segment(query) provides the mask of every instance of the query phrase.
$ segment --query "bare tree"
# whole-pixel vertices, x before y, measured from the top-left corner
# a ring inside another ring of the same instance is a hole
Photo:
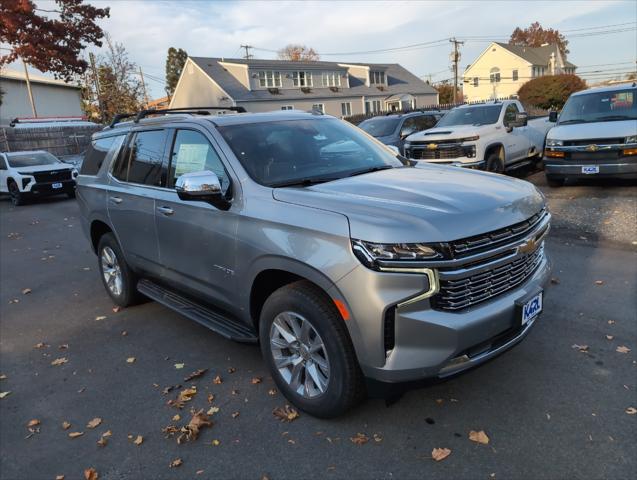
[[[316,61],[320,60],[320,55],[312,48],[308,48],[307,46],[298,44],[289,44],[278,51],[278,58],[282,60],[301,61]]]

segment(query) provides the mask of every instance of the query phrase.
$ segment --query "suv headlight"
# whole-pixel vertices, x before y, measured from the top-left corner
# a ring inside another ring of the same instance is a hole
[[[563,140],[551,139],[547,139],[546,142],[546,146],[563,146],[564,143]]]
[[[625,142],[626,144],[630,144],[637,143],[637,135],[634,135],[626,137]]]
[[[479,135],[475,135],[477,136],[468,137],[460,139],[459,142],[460,143],[472,141],[476,141],[480,138]]]
[[[417,261],[428,260],[441,257],[440,253],[429,246],[422,243],[406,243],[386,244],[370,242],[359,240],[352,240],[352,245],[353,251],[356,256],[363,264],[369,268],[378,268],[377,260],[398,261]]]

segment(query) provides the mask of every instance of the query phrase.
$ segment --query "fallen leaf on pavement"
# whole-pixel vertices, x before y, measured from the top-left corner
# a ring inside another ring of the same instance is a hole
[[[101,447],[105,447],[107,445],[108,441],[109,440],[105,437],[103,436],[97,441],[97,445]]]
[[[236,372],[236,368],[232,367],[229,367],[227,370],[228,373],[231,374]]]
[[[222,378],[218,375],[213,379],[213,383],[216,384],[221,384],[222,382]]]
[[[606,335],[606,339],[611,340],[615,339],[614,338],[614,336],[612,335]]]
[[[179,421],[181,418],[182,417],[178,414],[175,414],[172,419],[174,421]]]
[[[619,346],[616,348],[616,352],[621,353],[627,353],[631,351],[631,349],[625,346]]]
[[[63,350],[65,350],[69,348],[69,345],[67,344],[62,344],[58,346],[58,349]]]
[[[382,442],[383,439],[381,435],[377,433],[374,433],[373,436],[374,441],[378,443]]]
[[[610,325],[615,324],[615,321],[613,320],[609,320],[606,322]]]
[[[299,417],[298,412],[293,408],[288,405],[283,406],[285,407],[278,407],[273,410],[273,414],[277,417],[282,421],[289,422],[293,421]]]
[[[109,430],[108,430],[102,434],[102,437],[108,437],[112,436],[112,432]]]
[[[172,460],[171,463],[169,465],[170,468],[178,467],[182,465],[183,463],[183,461],[179,458]]]
[[[142,444],[143,442],[143,436],[139,435],[138,434],[133,443],[138,446]]]
[[[220,441],[216,439],[213,439],[211,443],[214,446],[218,446],[220,445]]]
[[[601,280],[596,280],[595,283],[597,285],[602,285],[604,282]]]
[[[95,321],[101,321],[106,319],[108,317],[104,316],[97,316],[96,318],[95,316]]]
[[[637,414],[637,408],[633,407],[628,407],[627,409],[626,407],[625,413],[630,414],[628,415],[633,415]]]
[[[166,439],[167,438],[173,436],[174,434],[179,432],[179,428],[177,426],[173,425],[169,425],[163,428],[162,429],[162,433],[164,433]]]
[[[231,395],[235,395],[235,396],[239,394],[240,393],[239,390],[235,389],[234,389],[231,391]]]
[[[438,462],[443,460],[448,457],[451,453],[451,450],[447,448],[434,448],[431,453],[432,459]]]
[[[71,427],[71,423],[70,423],[66,421],[65,420],[62,424],[62,428],[65,430],[66,430]]]
[[[91,467],[92,468],[85,469],[84,472],[84,476],[85,480],[98,480],[99,476],[98,472],[93,468]]]
[[[212,415],[219,412],[219,407],[213,406],[206,412],[208,416],[209,415]]]
[[[11,392],[12,391],[7,391],[5,392],[0,392],[0,399],[3,399],[8,396]]]
[[[197,475],[200,475],[204,473],[204,470],[198,470],[194,473]]]
[[[29,294],[33,291],[29,288],[26,288],[22,290],[22,294],[25,295]]]
[[[176,400],[169,400],[169,405],[174,406],[181,409],[184,405],[184,403],[190,401],[197,392],[196,387],[188,388],[181,391],[178,396]]]
[[[554,277],[552,277],[550,281],[552,285],[553,284],[559,284],[560,282],[560,280],[558,278]]]
[[[176,369],[183,369],[185,365],[184,363],[178,363],[174,364],[174,366]]]
[[[28,428],[34,427],[41,424],[41,421],[38,419],[33,419],[29,421],[27,425]]]
[[[58,358],[52,361],[51,364],[52,366],[56,366],[64,364],[68,362],[67,358],[63,357],[59,358]]]
[[[369,440],[369,438],[363,433],[358,433],[354,436],[349,438],[352,443],[353,443],[357,445],[361,445],[366,444]]]
[[[571,348],[575,349],[581,352],[587,352],[589,347],[587,346],[589,345],[583,345],[573,344]]]
[[[195,378],[202,376],[207,370],[208,369],[199,369],[195,371],[191,373],[191,374],[184,378],[184,381],[189,381]]]
[[[208,403],[212,403],[215,397],[213,394],[208,394],[207,399]]]
[[[115,313],[119,312],[121,309],[121,307],[120,306],[116,306],[112,308],[112,311]]]
[[[469,438],[470,440],[481,444],[485,444],[485,445],[489,443],[489,438],[484,431],[475,431],[471,430],[469,433]]]
[[[0,374],[0,380],[4,380],[8,378],[7,377],[5,374]]]
[[[72,432],[67,435],[71,438],[76,438],[81,436],[84,435],[84,432]]]
[[[192,417],[187,425],[181,429],[182,434],[177,438],[177,443],[180,444],[185,441],[193,441],[197,439],[200,430],[205,427],[210,427],[214,424],[209,420],[208,414],[203,413],[203,409],[196,412],[192,412]]]
[[[40,342],[33,346],[35,347],[32,348],[39,349],[40,349],[48,347],[48,345],[43,342]]]
[[[251,381],[252,384],[260,384],[262,382],[262,378],[260,377],[253,377]]]
[[[236,411],[231,414],[231,415],[233,419],[237,418],[240,414],[240,412],[238,411]]]
[[[269,390],[268,391],[268,395],[272,396],[276,395],[277,391],[277,390],[273,388]]]
[[[127,364],[128,363],[132,363],[131,364],[135,362],[136,360],[136,358],[134,357],[130,357],[126,359]]]
[[[102,419],[98,417],[96,417],[87,423],[86,427],[91,429],[95,428],[101,424],[102,423]]]
[[[64,480],[65,478],[65,476],[63,475],[57,475],[55,478],[55,480]]]
[[[127,336],[128,332],[127,334],[127,330],[126,332],[125,330],[121,332],[121,336]]]

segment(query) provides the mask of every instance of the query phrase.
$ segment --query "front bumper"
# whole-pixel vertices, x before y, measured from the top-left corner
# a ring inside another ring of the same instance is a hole
[[[621,159],[601,159],[591,162],[581,163],[576,161],[558,160],[554,158],[544,157],[544,165],[546,174],[556,177],[571,178],[585,177],[588,178],[601,176],[606,177],[629,178],[637,178],[637,157]],[[583,167],[597,166],[599,169],[599,173],[591,174],[583,173]]]
[[[27,189],[22,192],[22,195],[29,196],[46,196],[71,193],[75,190],[76,184],[75,180],[66,180],[61,182],[33,183],[28,184]],[[58,188],[53,188],[53,184],[61,184],[62,186]]]
[[[437,159],[433,160],[415,160],[420,162],[424,162],[442,165],[447,165],[468,168],[483,168],[485,164],[485,160],[477,160],[474,158],[460,157],[452,160],[441,160]]]

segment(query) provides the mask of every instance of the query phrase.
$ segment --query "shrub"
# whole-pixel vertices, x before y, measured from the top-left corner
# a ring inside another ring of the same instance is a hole
[[[565,75],[544,76],[534,79],[522,85],[518,92],[519,99],[525,104],[547,110],[552,108],[557,109],[561,109],[568,98],[573,93],[585,89],[586,85],[585,81],[574,74]]]

